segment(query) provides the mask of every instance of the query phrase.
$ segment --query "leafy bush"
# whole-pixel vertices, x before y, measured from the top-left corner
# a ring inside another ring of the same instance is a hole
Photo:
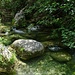
[[[24,13],[24,17],[25,15],[24,20],[25,18],[25,23],[23,22],[18,25],[18,26],[22,27],[27,26],[31,24],[38,25],[41,27],[43,27],[43,30],[46,30],[44,29],[48,30],[53,29],[53,33],[52,36],[56,34],[56,36],[57,38],[57,35],[60,36],[58,35],[59,33],[62,39],[63,44],[71,48],[75,48],[75,38],[74,40],[75,36],[75,30],[74,32],[75,26],[75,1],[73,0],[46,0],[48,1],[44,0],[15,0],[17,1],[12,0],[8,1],[10,0],[5,0],[6,4],[5,2],[4,6],[7,6],[4,8],[9,8],[15,13],[20,10],[24,7],[25,8]],[[55,30],[58,32],[55,33],[54,29]],[[4,0],[0,0],[3,1],[4,1]],[[55,36],[54,37],[55,39]]]
[[[25,10],[25,15],[26,19],[29,24],[31,23],[35,23],[33,24],[36,25],[42,26],[48,30],[48,26],[50,30],[52,28],[53,28],[53,32],[51,32],[55,34],[52,34],[52,36],[56,34],[56,35],[60,36],[58,35],[60,32],[62,40],[62,41],[64,45],[69,47],[71,48],[75,48],[75,30],[74,32],[75,26],[75,3],[74,5],[75,1],[73,0],[63,0],[65,1],[59,0],[46,0],[48,1],[40,0],[42,1],[39,0],[35,1],[32,5],[28,6]],[[56,31],[58,32],[54,33],[55,29]]]
[[[75,35],[75,31],[70,31],[69,29],[65,29],[65,27],[62,31],[62,40],[63,38],[62,42],[65,43],[63,44],[71,48],[75,48],[75,37],[74,39]]]

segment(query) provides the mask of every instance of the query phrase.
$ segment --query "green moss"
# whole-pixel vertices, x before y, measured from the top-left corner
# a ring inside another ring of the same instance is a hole
[[[51,52],[51,56],[56,60],[61,62],[70,61],[71,59],[71,55],[69,53],[65,52],[61,52],[63,51],[59,52]]]
[[[23,48],[19,48],[21,49],[19,50],[23,52],[25,49]]]
[[[0,42],[6,45],[9,45],[10,44],[12,40],[11,41],[9,37],[9,39],[5,37],[0,37]]]
[[[52,57],[51,57],[49,52],[47,52],[41,57],[37,57],[33,59],[31,59],[27,61],[22,61],[26,64],[24,65],[20,64],[20,68],[18,65],[19,72],[18,70],[19,73],[28,75],[29,73],[32,74],[30,73],[37,75],[37,74],[40,75],[60,75],[58,74],[63,75],[71,75],[69,67],[64,63],[62,64],[53,60]]]
[[[12,53],[12,58],[11,56],[10,63],[13,64],[14,64],[16,60],[17,60],[16,55],[15,53]]]
[[[6,45],[9,45],[14,41],[18,39],[26,38],[18,34],[13,34],[11,35],[0,37],[0,42]]]
[[[0,62],[2,62],[2,55],[0,55]]]

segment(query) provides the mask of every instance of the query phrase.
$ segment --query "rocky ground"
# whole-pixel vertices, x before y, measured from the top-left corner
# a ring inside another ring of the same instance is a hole
[[[56,42],[53,41],[47,38],[49,38],[47,35],[39,33],[38,34],[37,32],[38,36],[35,35],[34,33],[30,34],[32,33],[26,34],[19,34],[12,31],[11,32],[11,27],[6,26],[2,24],[0,24],[0,43],[6,45],[6,47],[4,45],[2,49],[2,46],[0,49],[1,51],[4,47],[6,48],[12,52],[13,49],[10,47],[13,42],[18,39],[26,39],[24,40],[29,39],[33,39],[41,42],[44,47],[44,51],[45,50],[43,54],[40,56],[32,58],[28,60],[23,60],[16,57],[16,54],[14,57],[12,61],[14,62],[13,65],[14,66],[10,65],[11,68],[12,66],[11,70],[11,72],[9,68],[7,68],[7,66],[3,68],[4,67],[0,68],[0,74],[3,75],[1,74],[5,75],[3,74],[7,75],[5,74],[10,75],[75,75],[75,70],[74,72],[75,66],[74,62],[71,58],[71,55],[69,53],[61,51],[55,52],[51,52],[47,47],[51,45],[52,46],[57,45],[55,44],[59,45],[60,43],[56,41]],[[3,62],[6,62],[5,59]],[[7,34],[5,33],[8,32]],[[35,37],[39,37],[37,38]],[[1,62],[3,61],[0,61]],[[4,69],[5,68],[7,69]]]

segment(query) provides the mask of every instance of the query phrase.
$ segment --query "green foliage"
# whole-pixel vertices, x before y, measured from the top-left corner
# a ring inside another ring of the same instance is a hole
[[[26,0],[0,0],[0,8],[1,8],[13,11],[14,13],[18,11],[22,8],[23,8],[25,3],[26,3]]]
[[[0,3],[0,8],[3,8],[10,9],[10,4],[12,0],[1,0]]]
[[[75,47],[75,38],[74,40],[75,36],[75,30],[74,32],[75,26],[75,1],[73,0],[62,0],[64,1],[60,0],[46,0],[48,1],[44,0],[15,0],[17,1],[11,0],[1,0],[0,3],[1,4],[0,7],[5,7],[3,8],[9,9],[15,13],[21,10],[21,9],[25,7],[24,13],[24,17],[25,16],[23,20],[22,18],[18,25],[20,27],[25,27],[31,24],[38,25],[44,28],[43,30],[46,29],[53,29],[52,33],[52,37],[59,37],[61,36],[63,44],[71,48],[75,48],[74,45]],[[61,35],[58,35],[59,34]]]
[[[38,0],[31,6],[30,6],[26,9],[25,10],[26,19],[29,20],[34,19],[30,22],[33,23],[37,24],[35,25],[45,26],[43,27],[48,26],[50,29],[50,27],[53,28],[52,36],[53,38],[56,37],[60,37],[61,34],[62,41],[64,45],[69,47],[71,48],[75,48],[75,30],[74,32],[75,26],[75,4],[74,6],[75,1],[73,0],[67,0],[61,1],[61,0],[59,1],[55,0],[57,1],[53,0],[49,0],[45,1],[41,0],[42,1]]]
[[[66,29],[64,28],[62,31],[62,40],[63,38],[62,42],[65,43],[63,44],[71,48],[75,48],[75,37],[74,39],[75,35],[75,31],[70,31],[72,30]]]
[[[14,64],[16,59],[16,54],[14,53],[12,53],[12,56],[10,60],[10,64]]]
[[[21,49],[19,50],[23,52],[25,49],[23,48],[19,48]]]
[[[0,43],[2,43],[6,45],[9,45],[11,42],[12,41],[4,38],[5,37],[0,37]]]

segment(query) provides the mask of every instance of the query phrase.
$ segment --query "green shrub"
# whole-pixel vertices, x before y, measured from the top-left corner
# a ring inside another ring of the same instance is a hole
[[[21,22],[17,25],[21,27],[22,27],[26,26],[25,27],[31,24],[38,25],[41,27],[43,27],[43,31],[45,28],[46,30],[53,29],[52,34],[52,38],[56,33],[56,37],[59,37],[59,35],[58,35],[59,33],[62,39],[62,41],[64,45],[69,47],[71,48],[75,48],[75,38],[74,40],[75,36],[75,30],[74,32],[75,26],[75,1],[73,0],[15,0],[17,1],[11,0],[12,1],[6,0],[4,1],[5,0],[0,0],[5,2],[6,2],[5,4],[3,3],[5,7],[5,8],[9,9],[10,8],[15,14],[18,10],[19,11],[24,7],[25,7],[24,14],[25,17],[23,18],[26,20],[23,20],[22,24]],[[58,32],[53,31],[55,30]],[[23,22],[25,21],[25,23]]]
[[[36,25],[42,26],[48,30],[48,26],[50,30],[51,29],[53,28],[52,37],[59,37],[61,36],[63,44],[66,46],[70,47],[71,48],[75,48],[75,29],[74,31],[75,27],[75,3],[74,5],[75,1],[73,0],[63,0],[65,1],[59,0],[48,0],[46,1],[42,0],[38,0],[34,2],[33,5],[31,5],[25,9],[25,13],[26,19],[29,24],[31,23],[35,23],[33,24]],[[60,36],[57,34],[61,34]]]

